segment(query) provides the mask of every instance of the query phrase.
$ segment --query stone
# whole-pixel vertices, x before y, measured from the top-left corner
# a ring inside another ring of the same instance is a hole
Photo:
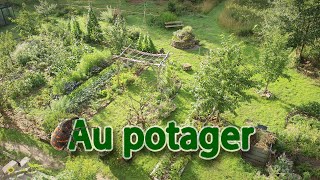
[[[182,67],[184,71],[188,71],[192,70],[192,65],[188,63],[184,63],[182,66]]]
[[[6,174],[8,174],[8,170],[11,168],[17,169],[18,167],[18,163],[16,161],[12,160],[2,168],[2,171]]]
[[[27,164],[30,160],[30,158],[28,157],[24,157],[20,162],[20,166],[23,167],[27,165]]]

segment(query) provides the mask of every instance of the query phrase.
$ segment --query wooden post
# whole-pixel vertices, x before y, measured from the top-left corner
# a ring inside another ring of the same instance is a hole
[[[144,14],[143,23],[146,24],[146,4],[147,2],[145,0],[144,5]]]
[[[3,8],[1,8],[1,12],[5,25],[7,25],[7,23],[5,17],[3,13]]]

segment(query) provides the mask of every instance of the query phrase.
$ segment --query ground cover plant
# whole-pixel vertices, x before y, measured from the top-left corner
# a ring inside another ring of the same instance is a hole
[[[319,167],[319,110],[320,96],[319,79],[316,75],[319,63],[319,3],[313,0],[297,1],[261,1],[239,0],[168,1],[94,0],[90,4],[86,1],[46,0],[11,1],[16,13],[16,17],[9,26],[0,27],[0,147],[11,154],[17,149],[6,149],[8,143],[14,143],[15,147],[22,145],[30,149],[35,148],[37,152],[49,159],[54,158],[65,166],[53,169],[36,155],[25,151],[19,151],[17,156],[30,156],[34,163],[44,166],[38,170],[60,179],[148,179],[153,178],[168,179],[269,179],[320,178]],[[201,160],[196,153],[175,153],[164,151],[155,153],[145,150],[133,154],[132,160],[126,161],[121,158],[122,146],[121,133],[124,126],[135,125],[145,128],[155,125],[163,127],[171,120],[175,120],[178,125],[193,125],[199,128],[205,125],[217,125],[222,127],[229,123],[236,126],[253,125],[264,125],[277,137],[272,149],[275,153],[266,167],[256,167],[243,159],[239,153],[229,153],[222,151],[215,160]],[[93,152],[78,152],[69,157],[65,152],[55,151],[48,143],[49,135],[61,121],[75,116],[86,117],[89,126],[112,126],[114,133],[114,150],[108,154]],[[116,58],[128,46],[150,54],[170,54],[163,68],[146,64],[120,60]],[[185,31],[196,44],[196,48],[176,48],[172,46],[172,40]],[[164,23],[170,21],[183,21],[184,29],[166,29]],[[267,90],[272,93],[272,98],[261,97],[261,92]],[[186,62],[193,68],[189,71],[184,71],[182,67]],[[11,159],[0,152],[0,157]],[[9,163],[1,160],[0,166]]]

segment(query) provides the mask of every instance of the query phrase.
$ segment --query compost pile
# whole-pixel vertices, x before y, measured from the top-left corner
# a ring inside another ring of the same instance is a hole
[[[268,150],[271,145],[275,143],[276,139],[275,135],[274,134],[267,131],[262,130],[258,129],[256,129],[255,139],[254,137],[253,140],[252,144],[256,147],[261,148],[265,150]]]
[[[190,49],[195,47],[199,45],[199,41],[195,39],[195,35],[193,33],[192,27],[188,26],[184,27],[184,28],[173,33],[172,44],[173,47],[180,49]]]

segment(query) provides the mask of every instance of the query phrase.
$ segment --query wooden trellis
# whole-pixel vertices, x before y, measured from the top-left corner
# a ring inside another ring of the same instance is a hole
[[[169,57],[169,52],[166,54],[155,54],[144,52],[134,49],[130,48],[130,46],[129,46],[125,48],[120,55],[114,56],[114,59],[123,60],[121,61],[128,62],[140,63],[142,64],[160,67],[165,66],[166,61]]]

